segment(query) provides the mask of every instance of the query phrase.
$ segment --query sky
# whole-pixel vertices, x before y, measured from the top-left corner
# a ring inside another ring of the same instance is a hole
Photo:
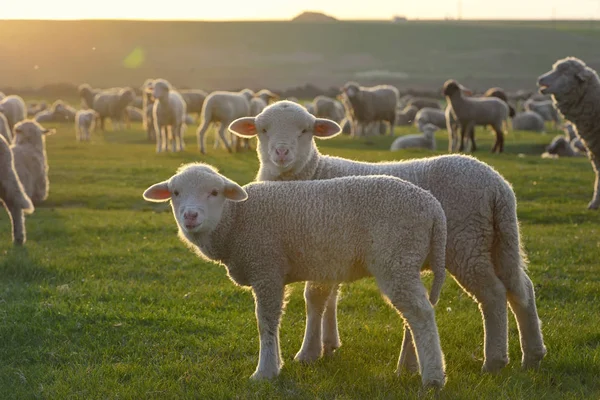
[[[0,19],[146,19],[175,20],[286,20],[304,11],[317,11],[326,13],[340,19],[389,19],[394,15],[403,15],[411,19],[433,19],[456,18],[460,8],[463,19],[553,19],[600,19],[600,0],[387,0],[248,0],[169,0],[165,2],[157,0],[151,2],[147,0],[108,0],[96,1],[74,0],[0,0]]]

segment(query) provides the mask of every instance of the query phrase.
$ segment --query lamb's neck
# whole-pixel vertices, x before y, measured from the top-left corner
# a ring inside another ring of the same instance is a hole
[[[457,117],[459,117],[460,112],[466,101],[460,92],[456,92],[451,96],[447,96],[447,100],[451,105],[452,109]]]
[[[319,165],[321,155],[315,145],[311,149],[311,153],[306,162],[287,171],[278,170],[269,162],[267,167],[267,163],[261,160],[261,165],[258,173],[257,180],[262,181],[285,181],[308,180],[312,179]]]
[[[220,222],[212,231],[204,233],[199,233],[191,234],[190,240],[197,245],[201,252],[209,259],[226,264],[230,257],[231,253],[230,245],[231,241],[232,226],[234,225],[235,211],[236,206],[234,202],[226,201],[224,205],[223,211]]]

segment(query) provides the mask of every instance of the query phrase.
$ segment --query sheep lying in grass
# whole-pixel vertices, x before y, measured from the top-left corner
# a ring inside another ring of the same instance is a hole
[[[558,112],[555,108],[551,100],[540,101],[536,101],[529,99],[524,103],[524,107],[526,111],[534,112],[538,114],[542,117],[544,121],[552,121],[554,125],[555,130],[560,122]]]
[[[14,140],[11,147],[14,157],[15,168],[17,172],[26,194],[36,206],[47,198],[49,189],[48,167],[45,144],[45,135],[55,134],[55,131],[46,129],[36,121],[32,120],[25,120],[16,124],[13,130],[14,136]]]
[[[598,209],[600,205],[600,110],[599,106],[600,96],[600,80],[596,72],[579,59],[572,57],[568,57],[555,63],[552,70],[538,78],[538,85],[542,94],[551,94],[557,110],[569,121],[575,125],[575,132],[583,141],[596,176],[595,180],[593,200],[588,204],[588,209]]]
[[[538,113],[530,111],[527,111],[516,114],[512,122],[512,126],[514,130],[527,131],[540,132],[540,133],[545,131],[545,125],[544,120]]]
[[[16,95],[9,95],[0,101],[0,113],[4,114],[8,122],[10,130],[13,130],[15,124],[25,119],[27,114],[27,110],[26,105],[22,98]]]
[[[444,268],[446,229],[444,213],[438,201],[428,192],[400,179],[382,176],[366,177],[348,177],[312,182],[259,182],[240,187],[207,164],[184,164],[170,180],[155,184],[144,192],[144,199],[152,201],[166,201],[170,199],[180,238],[203,258],[224,264],[232,281],[238,285],[251,287],[254,294],[260,341],[259,362],[252,379],[273,378],[279,374],[282,364],[279,342],[279,329],[283,306],[285,284],[310,280],[314,282],[351,281],[373,275],[382,293],[407,322],[414,335],[423,385],[441,387],[445,382],[443,358],[432,304],[437,302],[445,276]],[[420,278],[421,267],[429,256],[434,278],[429,301]],[[316,346],[296,355],[297,360],[318,358],[323,351],[319,342]],[[326,131],[340,130],[336,123],[326,120],[316,120],[315,129]],[[320,339],[321,319],[316,318],[307,322]]]
[[[463,151],[464,147],[464,138],[468,133],[473,131],[475,126],[480,125],[491,125],[496,134],[496,142],[492,148],[492,152],[503,152],[504,140],[503,124],[508,121],[509,113],[509,109],[507,103],[500,99],[494,97],[490,98],[475,98],[465,96],[462,92],[461,86],[454,80],[449,80],[444,83],[443,91],[461,128],[461,136],[460,140],[459,151]],[[471,151],[475,151],[476,148],[473,136]]]
[[[79,92],[83,103],[89,108],[93,109],[98,112],[101,130],[105,131],[105,119],[110,118],[114,128],[118,130],[123,128],[123,122],[129,123],[126,109],[135,99],[135,92],[130,87],[120,88],[111,88],[106,90],[92,89],[89,85],[85,84],[79,86]]]
[[[342,88],[342,90],[352,108],[354,118],[357,124],[363,127],[363,130],[372,123],[376,122],[385,121],[390,124],[390,129],[389,134],[392,135],[396,119],[396,110],[399,99],[399,95],[398,91],[395,87],[388,85],[382,85],[371,87],[362,87],[354,82],[348,82]]]
[[[8,123],[7,119],[4,115],[0,113],[0,135],[4,137],[8,143],[12,143],[12,132]]]
[[[521,244],[516,208],[516,198],[510,184],[494,169],[472,157],[460,155],[451,155],[388,163],[368,163],[321,155],[313,138],[331,138],[336,133],[318,127],[315,118],[302,107],[290,102],[282,101],[268,107],[256,118],[241,118],[230,125],[229,130],[245,137],[258,135],[257,152],[260,162],[257,179],[262,181],[330,179],[343,176],[385,174],[405,179],[432,193],[440,202],[446,214],[448,229],[446,267],[464,290],[479,302],[484,322],[484,371],[497,371],[508,363],[508,342],[507,299],[517,320],[523,357],[522,364],[525,368],[537,367],[546,353],[535,302],[534,287],[526,272],[526,257]],[[325,353],[330,353],[340,346],[336,320],[337,285],[332,283],[326,288],[308,283],[305,294],[309,319],[323,319],[322,344],[314,331],[306,331],[304,348],[323,346]],[[416,358],[408,352],[402,365],[414,370]],[[410,344],[410,334],[404,339]]]
[[[220,124],[218,134],[228,151],[232,153],[232,148],[225,136],[227,126],[233,121],[238,118],[250,115],[250,100],[254,97],[254,93],[249,89],[245,89],[239,92],[234,92],[218,91],[210,93],[206,98],[201,116],[202,122],[197,131],[198,146],[202,154],[206,154],[205,145],[205,134],[211,123],[216,123]]]
[[[23,245],[26,240],[26,232],[24,214],[30,214],[34,212],[34,207],[24,190],[15,168],[13,155],[8,142],[0,134],[0,202],[6,210],[11,221],[12,227],[12,237],[14,245]]]
[[[158,79],[153,82],[152,95],[156,99],[153,105],[152,117],[154,125],[154,130],[156,134],[156,153],[169,150],[168,141],[171,141],[172,151],[183,151],[185,146],[183,136],[185,128],[186,110],[186,104],[183,98],[177,91],[173,90],[169,82],[163,79]]]
[[[416,115],[414,124],[422,131],[423,131],[422,127],[427,124],[432,124],[441,129],[446,129],[446,117],[444,111],[437,109],[426,107],[419,110]]]
[[[546,148],[546,152],[542,154],[542,158],[574,157],[581,157],[585,156],[585,153],[581,153],[578,149],[571,144],[565,136],[561,135],[557,135],[552,141]]]
[[[432,124],[428,123],[421,126],[422,134],[416,134],[400,136],[392,144],[390,150],[393,151],[411,148],[419,148],[432,150],[436,150],[435,133],[439,128]]]
[[[98,113],[93,110],[90,109],[86,110],[78,110],[75,117],[75,121],[76,141],[90,141],[90,136],[93,131],[95,127],[95,123],[98,117]]]

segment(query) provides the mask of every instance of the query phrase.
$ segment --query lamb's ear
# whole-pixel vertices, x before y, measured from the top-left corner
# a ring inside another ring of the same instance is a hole
[[[240,137],[245,138],[249,138],[254,137],[257,133],[255,122],[255,117],[244,117],[236,120],[231,123],[228,128],[230,132]]]
[[[472,96],[473,94],[472,90],[460,84],[459,85],[459,86],[461,90],[464,94],[468,96]]]
[[[227,199],[238,202],[246,200],[248,196],[247,192],[240,186],[236,183],[230,180],[226,180],[224,190],[224,195]]]
[[[168,188],[168,181],[164,181],[153,185],[144,191],[143,195],[144,199],[148,201],[155,202],[163,202],[169,200],[171,197],[171,193]]]
[[[575,76],[578,81],[582,83],[586,82],[590,77],[592,75],[591,72],[586,69],[584,69],[576,74]]]
[[[326,119],[320,118],[316,118],[313,129],[313,135],[321,139],[328,139],[334,137],[339,134],[342,130],[340,126],[336,122]]]

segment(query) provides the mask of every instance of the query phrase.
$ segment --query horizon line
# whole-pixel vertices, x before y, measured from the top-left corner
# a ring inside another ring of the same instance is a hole
[[[407,19],[399,23],[422,22],[587,22],[600,20],[595,17],[585,19],[581,18],[459,18],[461,19],[451,17],[443,18],[411,18],[400,15],[395,15],[386,19],[381,18],[377,19],[338,19],[323,21],[314,21],[294,20],[295,16],[289,19],[212,19],[208,20],[200,19],[178,18],[163,19],[157,18],[56,18],[0,18],[0,21],[58,21],[62,22],[71,21],[112,21],[135,22],[212,22],[218,23],[231,22],[284,22],[307,23],[325,23],[348,22],[393,22],[395,17]]]

